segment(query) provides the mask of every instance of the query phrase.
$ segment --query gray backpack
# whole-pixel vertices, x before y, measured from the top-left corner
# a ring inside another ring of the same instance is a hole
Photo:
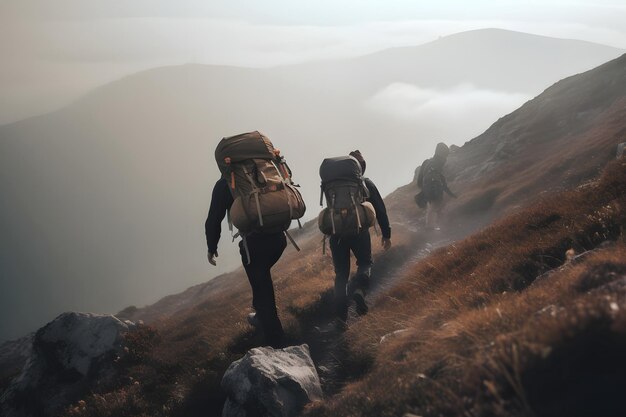
[[[375,224],[376,214],[372,205],[365,200],[369,197],[363,178],[360,164],[356,159],[350,156],[341,156],[343,157],[328,158],[323,161],[320,167],[321,186],[320,205],[323,205],[323,199],[326,198],[327,207],[319,214],[318,225],[321,232],[325,235],[344,237],[354,236]]]
[[[252,232],[265,233],[275,233],[288,230],[292,220],[300,219],[304,214],[306,209],[305,204],[291,177],[292,174],[284,159],[268,138],[256,131],[221,139],[216,149],[215,157],[222,175],[228,182],[234,201],[229,212],[229,220],[243,236]]]

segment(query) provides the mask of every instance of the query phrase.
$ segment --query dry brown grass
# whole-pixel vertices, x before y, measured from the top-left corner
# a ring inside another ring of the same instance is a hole
[[[542,201],[529,209],[507,218],[464,241],[439,250],[418,264],[374,305],[369,315],[354,324],[347,333],[346,371],[363,377],[325,404],[316,404],[306,412],[310,415],[394,416],[409,411],[424,415],[529,415],[547,403],[540,395],[550,389],[536,381],[550,375],[561,383],[558,373],[544,361],[558,356],[565,366],[575,366],[581,355],[567,353],[580,328],[593,335],[599,322],[608,341],[622,333],[603,295],[589,296],[585,291],[603,285],[606,277],[592,274],[600,265],[624,268],[624,244],[600,251],[580,264],[533,283],[536,276],[563,263],[566,249],[575,248],[578,252],[595,247],[599,242],[619,236],[624,225],[626,165],[613,163],[598,183]],[[168,416],[219,415],[224,397],[218,385],[226,367],[260,342],[243,319],[250,302],[249,287],[242,274],[230,274],[198,305],[134,336],[130,342],[131,356],[120,364],[122,375],[116,389],[104,389],[69,407],[68,416]],[[330,259],[321,254],[321,243],[315,240],[306,243],[302,255],[288,253],[274,273],[279,309],[289,337],[297,343],[307,327],[330,313],[330,293],[333,277]],[[378,261],[395,259],[414,239],[408,231],[394,230],[395,253],[376,253]],[[548,304],[565,308],[565,315],[536,315]],[[380,344],[380,337],[399,329],[409,329]],[[591,308],[599,314],[586,314]]]
[[[626,135],[623,122],[626,117],[626,99],[618,99],[610,107],[595,117],[593,123],[580,129],[571,128],[561,136],[553,137],[556,126],[544,129],[531,125],[526,139],[518,138],[525,145],[515,156],[504,160],[494,171],[475,179],[456,176],[450,186],[454,190],[462,190],[459,200],[451,202],[450,209],[454,215],[466,215],[473,216],[489,209],[507,213],[515,209],[521,204],[527,203],[528,196],[535,196],[567,190],[599,175],[601,168],[615,157],[615,147]],[[456,167],[450,167],[453,172]]]
[[[368,316],[351,327],[347,334],[347,351],[342,353],[344,371],[353,376],[365,375],[362,381],[347,386],[342,394],[325,406],[317,405],[309,411],[312,415],[392,415],[410,410],[429,415],[473,412],[501,395],[500,415],[527,407],[519,383],[510,376],[482,376],[487,348],[502,340],[502,355],[511,350],[508,340],[523,330],[536,311],[559,300],[572,292],[566,279],[550,279],[549,291],[531,283],[537,275],[562,263],[567,249],[585,250],[619,234],[619,226],[623,224],[624,166],[615,164],[605,174],[601,182],[539,202],[531,208],[509,217],[469,239],[440,250],[415,266],[411,273],[381,298]],[[137,353],[120,365],[123,375],[115,389],[104,388],[69,408],[74,416],[172,416],[219,415],[224,398],[219,386],[223,373],[230,363],[261,342],[244,320],[250,304],[250,289],[242,271],[217,278],[198,304],[167,319],[152,323],[158,333],[142,333],[133,340]],[[311,326],[330,317],[333,274],[330,258],[321,254],[321,242],[314,238],[304,244],[302,253],[288,252],[275,268],[274,275],[279,310],[290,341],[298,344]],[[406,228],[394,227],[394,250],[383,254],[376,243],[375,257],[379,263],[394,263],[403,257],[415,242],[415,236]],[[393,218],[409,220],[420,213],[412,205],[410,185],[391,195],[389,203]],[[410,329],[380,346],[379,338],[397,329]],[[526,345],[520,342],[515,355],[529,355]],[[491,367],[495,370],[504,359],[498,359]],[[481,376],[486,382],[475,383]]]
[[[112,390],[107,388],[84,399],[80,405],[75,404],[68,408],[71,416],[169,416],[220,415],[224,399],[220,386],[222,375],[230,363],[239,358],[250,348],[259,345],[263,342],[244,320],[251,305],[250,288],[244,274],[240,271],[217,278],[210,291],[200,303],[167,319],[151,323],[154,329],[130,336],[131,359],[120,364],[122,375],[118,387]],[[321,236],[304,243],[301,254],[289,249],[273,271],[278,310],[289,341],[300,344],[303,333],[315,323],[330,318],[333,310],[331,292],[334,276],[330,252],[323,256]],[[398,229],[394,234],[394,248],[383,254],[373,232],[374,257],[380,262],[399,256],[411,242],[412,234]]]
[[[348,331],[344,365],[346,372],[365,376],[362,381],[347,386],[342,394],[325,406],[319,405],[308,411],[313,415],[392,415],[409,410],[431,415],[477,409],[474,399],[495,389],[504,391],[501,380],[489,377],[477,392],[467,393],[466,374],[479,375],[477,362],[485,347],[521,331],[536,311],[570,293],[565,279],[554,279],[549,291],[528,287],[537,275],[562,263],[567,249],[573,247],[579,251],[591,248],[601,241],[617,236],[626,181],[623,166],[613,166],[598,184],[542,201],[532,208],[505,219],[471,238],[438,251],[415,267],[408,276],[382,297],[367,316]],[[250,304],[250,289],[242,273],[220,277],[201,303],[168,319],[153,323],[159,334],[141,334],[146,340],[133,340],[137,348],[136,360],[121,364],[123,377],[116,389],[102,389],[69,409],[77,416],[168,416],[219,415],[224,398],[219,384],[224,371],[230,363],[261,342],[244,320]],[[287,253],[274,272],[279,311],[291,342],[300,342],[304,332],[314,323],[330,315],[333,274],[330,258],[321,254],[321,243],[314,239],[304,245],[302,254]],[[395,249],[383,255],[376,244],[376,258],[381,262],[398,260],[415,237],[407,230],[396,228],[394,232]],[[378,343],[382,336],[398,329],[410,329],[382,345]],[[507,407],[515,400],[510,396],[502,399]]]
[[[568,303],[583,295],[570,289],[576,278],[549,278],[552,285],[545,289],[532,282],[538,274],[562,264],[567,248],[582,251],[618,234],[618,225],[623,223],[623,185],[626,181],[622,166],[612,166],[600,183],[538,202],[530,209],[513,215],[467,240],[440,250],[419,264],[393,288],[383,295],[367,317],[351,327],[347,334],[347,351],[342,353],[344,372],[363,377],[362,381],[349,385],[337,399],[310,409],[311,415],[396,415],[411,410],[427,415],[472,413],[490,401],[499,407],[496,414],[528,412],[525,383],[507,369],[518,369],[530,352],[514,335],[522,334],[536,311],[549,304]],[[151,324],[159,334],[142,333],[133,342],[138,349],[132,360],[120,364],[122,377],[115,389],[103,388],[70,409],[75,416],[170,416],[219,415],[224,397],[219,385],[227,365],[261,342],[244,320],[251,302],[248,282],[241,270],[215,279],[203,287],[196,302],[183,311],[173,310],[171,317],[162,317],[159,305],[153,311]],[[515,129],[521,129],[520,143],[526,143],[517,155],[488,174],[468,179],[458,175],[450,186],[462,196],[447,207],[459,224],[487,212],[487,217],[509,213],[548,193],[569,188],[597,175],[598,169],[611,159],[615,144],[623,138],[626,101],[618,100],[583,126],[566,132],[552,126],[559,118],[538,120],[521,120]],[[334,274],[329,256],[322,256],[320,239],[314,238],[303,244],[302,254],[289,249],[273,271],[279,312],[290,342],[300,343],[313,325],[330,318]],[[384,254],[375,243],[377,265],[398,263],[410,252],[417,238],[409,229],[422,214],[413,203],[414,183],[399,189],[386,199],[393,227],[394,249]],[[514,365],[500,358],[488,369],[500,369],[500,378],[479,373],[494,354],[487,353],[493,348],[514,359]],[[380,346],[379,338],[397,329],[409,329]]]
[[[325,404],[315,404],[305,414],[311,416],[397,416],[409,411],[423,416],[530,415],[624,415],[626,405],[619,391],[626,381],[626,360],[622,357],[626,344],[626,307],[624,293],[595,289],[626,274],[626,250],[622,232],[625,226],[626,184],[626,161],[611,164],[598,183],[546,199],[531,208],[509,217],[468,239],[440,250],[418,264],[401,282],[373,307],[369,315],[348,330],[347,334],[352,362],[371,364],[371,369],[363,379],[346,387],[341,394]],[[579,252],[592,249],[607,239],[622,241],[591,255],[578,264],[565,267],[536,281],[536,276],[563,265],[566,250],[573,248]],[[380,337],[406,328],[381,344]]]

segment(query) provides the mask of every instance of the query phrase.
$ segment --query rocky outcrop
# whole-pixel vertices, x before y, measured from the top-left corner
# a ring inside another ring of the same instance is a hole
[[[283,349],[275,349],[268,347],[256,348],[251,350],[241,359],[231,364],[227,370],[222,380],[222,386],[228,396],[226,403],[223,410],[222,417],[248,417],[257,416],[280,417],[288,417],[297,415],[308,402],[322,399],[322,392],[319,378],[309,352],[309,347],[305,344],[300,346],[293,346]]]
[[[0,345],[0,376],[4,377],[5,375],[13,373],[22,369],[32,350],[32,344],[35,333],[31,333],[17,340],[8,341]],[[0,387],[0,393],[3,391]]]
[[[11,384],[0,399],[0,414],[7,417],[46,416],[56,415],[68,404],[80,398],[96,380],[100,385],[115,377],[114,365],[116,360],[124,354],[123,343],[123,334],[134,329],[135,325],[131,322],[123,322],[111,315],[69,312],[61,315],[36,332],[32,344],[32,348],[21,373]]]

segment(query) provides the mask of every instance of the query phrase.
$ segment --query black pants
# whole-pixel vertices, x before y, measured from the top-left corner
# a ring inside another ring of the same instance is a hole
[[[239,243],[243,264],[252,289],[253,305],[265,336],[267,344],[274,347],[280,347],[283,339],[283,329],[277,313],[273,284],[270,272],[271,268],[280,258],[287,244],[285,236],[283,232],[275,234],[254,234],[246,237],[247,244],[251,262],[248,264],[247,255],[243,243]]]
[[[336,277],[335,278],[335,289],[334,287],[336,315],[340,318],[346,321],[348,308],[348,299],[354,291],[361,290],[364,294],[369,288],[372,262],[371,245],[371,241],[369,230],[365,229],[355,236],[347,238],[340,238],[336,236],[331,236],[330,241],[330,245]],[[356,258],[357,268],[357,273],[352,281],[348,282],[350,274],[350,254],[351,250]]]

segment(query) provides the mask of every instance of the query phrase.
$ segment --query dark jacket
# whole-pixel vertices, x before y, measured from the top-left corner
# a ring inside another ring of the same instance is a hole
[[[226,180],[222,178],[214,184],[209,211],[205,224],[205,231],[208,249],[209,252],[216,253],[218,244],[221,234],[221,224],[227,212],[233,204],[233,198],[230,191],[229,186]]]
[[[391,238],[391,230],[388,217],[383,199],[382,198],[374,183],[368,178],[365,178],[364,181],[367,188],[369,192],[369,198],[367,199],[373,206],[376,212],[376,217],[381,229],[382,234],[384,238],[389,239]]]

